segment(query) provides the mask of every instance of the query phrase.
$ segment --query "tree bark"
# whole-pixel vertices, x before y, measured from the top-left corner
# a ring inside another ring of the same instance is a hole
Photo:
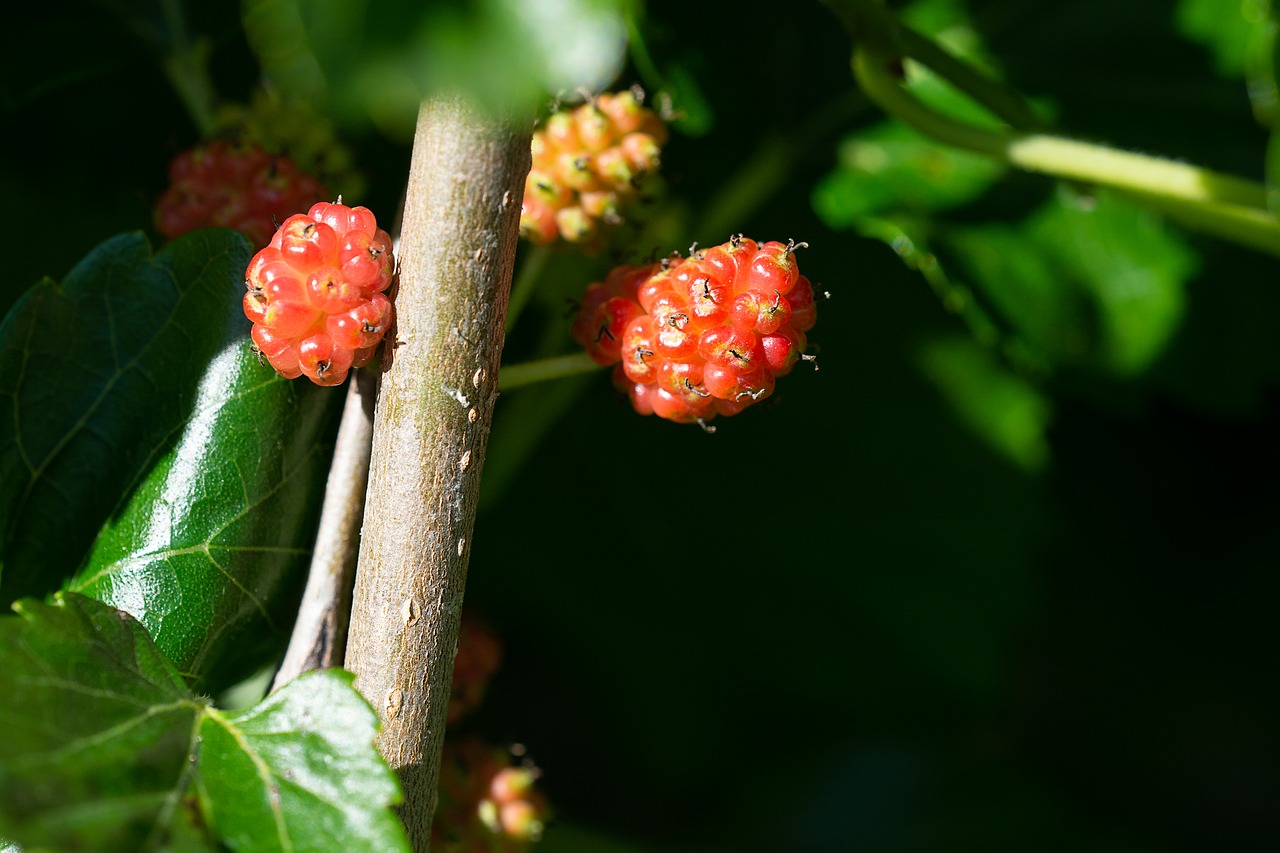
[[[402,779],[406,794],[402,812],[415,852],[428,848],[456,643],[481,473],[494,404],[525,176],[529,170],[531,122],[484,112],[463,97],[452,94],[429,98],[420,109],[401,232],[394,340],[383,357],[388,363],[377,398],[369,485],[345,666],[357,674],[355,683],[383,720],[377,746]]]

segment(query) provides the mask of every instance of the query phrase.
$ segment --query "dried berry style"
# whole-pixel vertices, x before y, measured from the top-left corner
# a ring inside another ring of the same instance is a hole
[[[554,113],[532,136],[532,167],[526,182],[520,225],[522,235],[535,244],[548,244],[560,238],[570,243],[590,244],[600,236],[603,229],[623,223],[623,212],[659,167],[661,148],[668,136],[665,124],[657,114],[642,105],[642,94],[637,89],[616,93],[603,93],[573,110]]]
[[[636,411],[680,422],[705,422],[718,415],[729,416],[772,395],[777,377],[788,373],[807,347],[806,333],[816,320],[813,288],[799,272],[793,251],[804,244],[772,242],[761,245],[738,234],[723,245],[646,266],[618,266],[604,281],[589,286],[570,333],[598,364],[619,364],[614,373],[614,385],[629,396]]]
[[[288,216],[266,246],[251,260],[246,272],[245,314],[254,324],[250,334],[256,348],[279,374],[290,380],[304,374],[319,385],[337,385],[344,381],[350,369],[368,364],[391,323],[393,311],[390,300],[383,293],[391,283],[394,267],[391,237],[379,228],[369,209],[322,202],[312,205],[307,215]]]
[[[273,155],[257,145],[238,144],[217,140],[181,153],[174,158],[169,169],[170,185],[157,202],[155,214],[156,225],[161,234],[170,239],[202,227],[229,227],[243,232],[255,248],[265,246],[276,228],[276,223],[290,212],[304,208],[328,193],[319,181],[303,171],[286,157]]]

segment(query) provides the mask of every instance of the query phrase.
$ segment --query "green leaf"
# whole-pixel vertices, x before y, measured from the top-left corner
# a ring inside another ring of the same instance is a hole
[[[1181,0],[1177,8],[1176,19],[1177,26],[1185,36],[1202,44],[1213,56],[1217,72],[1224,77],[1238,77],[1244,72],[1248,55],[1261,27],[1265,26],[1268,20],[1270,0]]]
[[[197,385],[195,408],[173,447],[156,465],[120,514],[108,523],[70,588],[132,613],[147,627],[160,649],[203,690],[215,692],[247,675],[283,646],[293,620],[311,548],[331,452],[332,430],[343,395],[336,390],[283,380],[257,360],[243,340],[235,340],[210,361]]]
[[[960,420],[992,448],[1029,473],[1042,471],[1050,460],[1050,448],[1046,435],[1052,412],[1052,405],[1033,383],[1013,373],[1002,365],[991,351],[966,338],[949,338],[931,341],[920,349],[919,359],[923,372],[932,379],[947,398]]]
[[[403,830],[384,805],[400,801],[399,782],[371,745],[378,721],[374,712],[352,687],[352,674],[338,670],[305,674],[243,713],[229,717],[209,709],[201,722],[200,789],[214,832],[235,850],[281,849],[302,850],[394,850],[404,848]],[[259,846],[271,838],[288,839],[288,844],[267,848]]]
[[[1099,315],[1102,337],[1099,355],[1100,366],[1122,375],[1142,372],[1160,355],[1181,321],[1186,299],[1185,286],[1197,264],[1196,257],[1161,218],[1106,192],[1084,200],[1063,189],[1052,203],[1029,221],[1029,233],[1060,273],[1078,285],[1092,300]]]
[[[100,244],[58,284],[47,279],[27,292],[0,324],[0,519],[0,604],[53,590],[78,567],[104,520],[169,443],[190,412],[197,382],[206,362],[230,340],[242,338],[248,328],[237,298],[250,250],[242,236],[230,231],[204,231],[185,236],[153,256],[144,235],[124,234]]]
[[[663,99],[668,99],[673,115],[671,123],[686,135],[694,137],[707,136],[715,126],[715,112],[694,72],[684,64],[674,63],[667,68],[663,85],[655,97],[655,103],[661,106]]]
[[[887,122],[847,137],[840,145],[838,167],[818,184],[813,197],[814,210],[832,228],[850,227],[869,215],[901,206],[918,213],[953,208],[970,202],[987,190],[1005,171],[1004,166],[992,158],[937,144],[898,122]]]
[[[953,229],[944,233],[945,244],[959,255],[974,285],[1026,343],[1046,359],[1057,364],[1075,364],[1120,375],[1132,375],[1145,371],[1164,350],[1181,321],[1185,302],[1185,285],[1195,267],[1195,256],[1161,219],[1109,193],[1083,198],[1064,190],[1019,227],[996,225]]]
[[[1027,236],[1025,226],[991,223],[967,227],[956,227],[945,230],[945,243],[981,291],[983,297],[1008,328],[1045,363],[1077,363],[1088,359],[1098,335],[1090,301],[1073,282],[1062,276],[1040,244]]]
[[[18,616],[0,618],[0,788],[0,834],[27,848],[109,851],[255,851],[408,850],[403,829],[387,807],[399,800],[398,782],[372,746],[377,717],[351,685],[352,675],[338,671],[318,672],[301,677],[245,713],[226,717],[192,694],[137,621],[122,612],[75,594],[62,594],[51,605],[27,599],[17,605]]]
[[[187,690],[177,672],[154,647],[137,621],[93,601],[69,595],[49,605],[25,599],[16,606],[19,616],[0,619],[0,753],[0,834],[23,845],[75,850],[88,838],[101,850],[162,849],[168,825],[188,815],[179,783],[186,773],[201,703]]]

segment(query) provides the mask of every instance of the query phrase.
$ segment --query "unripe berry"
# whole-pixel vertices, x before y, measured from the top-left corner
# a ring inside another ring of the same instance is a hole
[[[622,224],[627,206],[638,195],[642,184],[657,170],[667,131],[659,116],[642,106],[636,93],[605,94],[572,110],[554,113],[534,135],[531,143],[532,167],[526,182],[520,225],[522,237],[540,245],[559,239],[598,248],[606,228]]]

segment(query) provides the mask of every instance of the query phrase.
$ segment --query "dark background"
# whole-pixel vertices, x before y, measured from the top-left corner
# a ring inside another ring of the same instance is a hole
[[[541,850],[579,850],[1264,850],[1280,843],[1275,631],[1280,340],[1276,258],[1170,227],[1170,237],[1192,254],[1180,320],[1155,357],[1135,372],[1059,360],[1026,375],[995,353],[992,370],[1015,377],[1046,405],[1043,464],[1021,466],[964,417],[920,354],[936,341],[968,342],[969,330],[889,248],[815,213],[814,189],[838,164],[840,140],[883,119],[853,91],[847,36],[827,9],[806,2],[760,16],[737,5],[649,2],[642,18],[646,50],[689,112],[663,155],[669,198],[636,256],[725,239],[698,230],[728,193],[747,192],[734,228],[760,240],[802,238],[801,269],[830,294],[812,334],[821,370],[796,369],[769,405],[720,422],[716,435],[632,414],[600,375],[510,392],[498,408],[475,535],[467,601],[502,633],[507,659],[472,730],[529,746],[558,815]],[[43,275],[62,276],[86,250],[117,231],[148,227],[169,158],[198,139],[145,42],[106,3],[42,3],[11,22],[4,54],[0,180],[9,250],[1,290],[6,306]],[[1267,135],[1252,116],[1244,82],[1180,24],[1181,3],[1005,1],[943,4],[980,38],[1010,84],[1044,103],[1067,132],[1261,179]],[[608,270],[608,259],[556,255],[507,349],[509,362],[570,349],[562,300]],[[215,83],[227,99],[244,99],[260,74],[232,3],[190,8],[190,29],[209,35]],[[954,227],[1020,223],[1056,192],[1048,179],[1011,175],[969,204],[927,216]],[[394,210],[410,152],[405,142],[354,123],[348,131],[369,181],[369,207]],[[628,65],[621,86],[645,76]]]

